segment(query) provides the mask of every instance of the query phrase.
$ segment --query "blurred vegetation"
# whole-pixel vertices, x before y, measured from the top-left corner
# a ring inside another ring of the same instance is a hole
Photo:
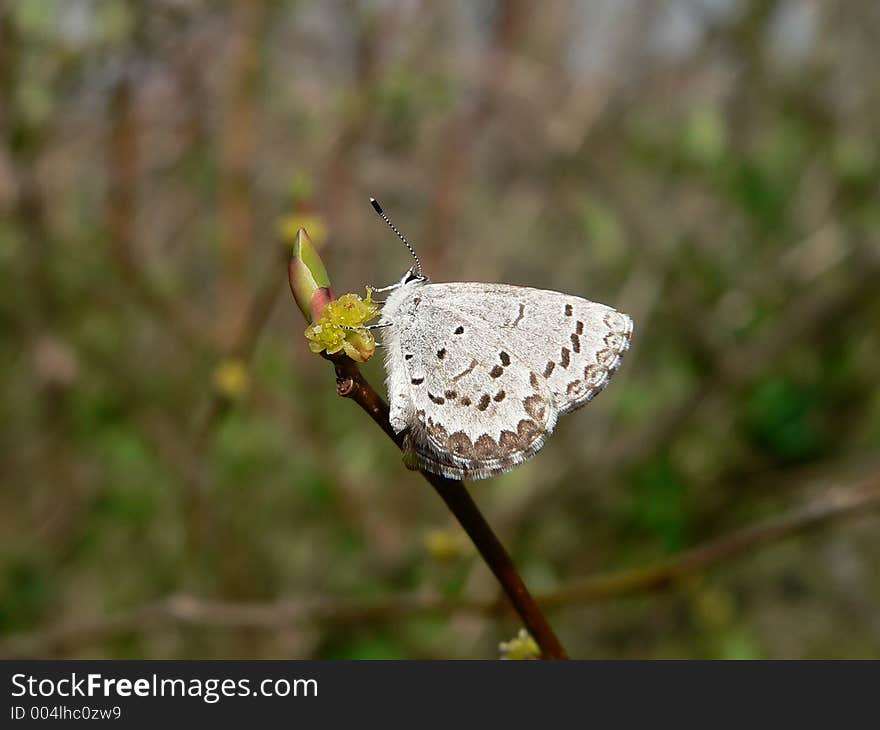
[[[284,237],[306,225],[340,293],[396,281],[410,261],[367,203],[375,194],[418,248],[431,279],[503,281],[576,293],[630,312],[637,323],[633,348],[611,387],[588,408],[564,419],[546,449],[526,466],[471,489],[536,593],[587,575],[645,564],[795,506],[880,469],[880,78],[877,74],[880,9],[875,2],[705,0],[550,2],[208,2],[204,0],[0,0],[0,444],[0,634],[38,634],[59,623],[113,616],[177,594],[230,604],[317,599],[346,603],[396,596],[438,596],[454,602],[495,596],[499,588],[432,492],[361,412],[334,394],[331,368],[308,350],[302,319],[286,289]],[[582,657],[880,658],[880,534],[876,513],[764,548],[658,593],[556,608],[550,619],[571,654]],[[72,637],[51,654],[75,657],[490,658],[519,628],[511,617],[461,613],[399,618],[292,622],[281,630],[152,620],[101,638]],[[383,377],[378,357],[364,368],[377,386]]]

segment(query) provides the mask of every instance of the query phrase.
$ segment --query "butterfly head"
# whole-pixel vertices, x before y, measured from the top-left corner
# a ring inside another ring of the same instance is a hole
[[[418,272],[416,268],[412,266],[401,278],[398,283],[387,288],[389,293],[382,306],[382,322],[392,322],[400,309],[407,302],[413,300],[416,291],[429,282],[428,278]]]
[[[406,273],[399,282],[402,287],[407,287],[420,286],[429,282],[428,276],[423,275],[417,267],[413,266]]]

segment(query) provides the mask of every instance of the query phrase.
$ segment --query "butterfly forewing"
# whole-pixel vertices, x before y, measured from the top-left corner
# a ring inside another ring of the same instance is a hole
[[[608,306],[558,292],[506,285],[465,284],[437,284],[440,290],[435,298],[438,307],[459,311],[461,317],[480,320],[514,348],[526,362],[546,380],[560,413],[566,413],[582,405],[602,389],[619,366],[622,355],[628,348],[632,331],[632,319]]]
[[[392,425],[397,432],[406,431],[405,441],[419,465],[430,471],[457,478],[484,478],[504,471],[536,454],[555,426],[557,415],[582,405],[605,386],[629,344],[632,320],[609,307],[555,292],[514,286],[471,283],[423,285],[398,296],[382,315],[390,325],[386,334],[388,381]]]

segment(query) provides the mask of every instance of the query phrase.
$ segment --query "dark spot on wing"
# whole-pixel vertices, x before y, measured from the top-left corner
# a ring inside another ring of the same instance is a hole
[[[522,403],[527,414],[537,421],[543,422],[546,413],[544,401],[540,396],[534,395],[526,398]]]
[[[579,338],[577,334],[572,334],[571,336],[572,348],[575,353],[580,353],[580,342]]]
[[[408,360],[412,359],[413,355],[411,354],[405,354],[405,360]]]
[[[584,327],[584,323],[581,321],[577,321],[576,326],[576,334],[579,335],[583,334]]]
[[[496,402],[500,402],[505,398],[506,394],[504,390],[500,390],[494,395],[493,400]]]
[[[442,360],[445,357],[446,353],[446,349],[444,348],[439,349],[436,354],[437,358]]]
[[[419,385],[423,383],[424,381],[424,377],[420,378],[412,378],[410,382],[414,385]]]
[[[464,327],[460,325],[454,330],[454,334],[459,335],[464,333]]]
[[[477,457],[485,460],[493,458],[498,456],[498,446],[492,437],[485,433],[480,435],[474,444],[474,451]]]
[[[512,327],[516,327],[523,318],[524,314],[525,305],[521,303],[519,306],[519,311],[518,315],[512,324]]]
[[[555,363],[552,361],[548,361],[545,367],[544,373],[543,374],[545,378],[549,378],[555,368]]]
[[[471,401],[469,397],[465,396],[464,396],[458,401],[461,405],[466,407],[471,405]]]
[[[446,390],[444,394],[445,398],[449,400],[454,400],[457,396],[457,395],[456,391],[452,390]]]
[[[562,368],[567,368],[570,362],[570,352],[568,348],[563,347],[561,351],[561,355],[560,364]]]
[[[573,312],[571,304],[566,304],[565,307],[565,315],[568,316],[572,316]]]
[[[541,433],[541,429],[535,421],[528,419],[523,419],[519,421],[517,428],[517,433],[521,442],[525,445],[531,444]]]
[[[476,368],[478,363],[475,359],[472,359],[470,365],[463,371],[453,377],[453,381],[457,381],[456,382],[470,373]]]
[[[510,363],[510,359],[509,354],[504,351],[499,352],[499,357],[503,366],[507,367]]]
[[[483,394],[480,399],[477,405],[478,410],[484,411],[488,408],[490,401],[490,396],[487,394]]]
[[[496,378],[500,377],[503,373],[503,367],[499,366],[500,365],[495,365],[490,371],[490,375],[492,378]]]
[[[442,405],[445,403],[445,399],[441,396],[436,396],[428,392],[428,396],[431,401],[438,405]]]
[[[503,451],[508,453],[522,450],[525,446],[516,433],[508,430],[503,430],[500,435],[499,440],[499,445]]]
[[[448,441],[448,449],[457,456],[464,457],[472,457],[474,454],[473,444],[470,439],[464,431],[459,431],[450,435]]]
[[[605,374],[605,370],[598,365],[589,365],[585,367],[584,378],[587,386],[594,387],[602,380]]]
[[[620,333],[611,333],[605,336],[604,341],[611,349],[621,353],[628,349],[629,335],[625,335]]]

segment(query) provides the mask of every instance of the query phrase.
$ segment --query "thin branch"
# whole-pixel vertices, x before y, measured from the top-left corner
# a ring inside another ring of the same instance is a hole
[[[190,467],[180,472],[184,482],[184,511],[189,527],[189,553],[197,553],[207,531],[206,521],[210,512],[207,500],[206,485],[200,470],[195,466],[202,460],[216,430],[232,406],[232,401],[218,390],[212,390],[192,429]],[[283,289],[282,280],[276,274],[278,268],[275,258],[265,277],[264,282],[252,296],[243,325],[235,332],[235,339],[229,346],[225,356],[239,359],[246,363],[250,361],[259,338],[265,328],[280,293]],[[279,245],[279,252],[286,256],[286,250]]]
[[[846,313],[854,311],[866,301],[877,297],[876,277],[880,270],[880,257],[871,251],[872,244],[860,252],[851,279],[845,283],[834,281],[813,287],[787,306],[772,328],[745,345],[717,359],[712,366],[712,372],[704,376],[701,384],[682,398],[617,446],[612,445],[607,451],[607,465],[637,462],[669,443],[684,429],[695,423],[694,415],[697,410],[737,392],[773,363],[777,363],[789,349],[815,335],[836,331],[830,325]]]
[[[485,519],[462,482],[423,471],[423,475],[438,493],[474,543],[483,558],[501,584],[508,598],[541,649],[543,659],[566,659],[567,655],[540,608],[529,592],[506,550]],[[403,440],[401,435],[394,432],[390,424],[388,406],[363,377],[354,361],[344,356],[332,356],[337,378],[337,392],[341,395],[352,399],[361,406],[396,444],[403,450]]]
[[[433,270],[443,270],[443,259],[449,249],[445,244],[454,232],[454,226],[460,214],[469,175],[479,140],[492,118],[498,98],[509,76],[511,57],[522,40],[529,23],[530,5],[519,0],[505,0],[499,4],[488,49],[472,92],[464,97],[462,104],[447,121],[439,144],[430,211],[421,239],[423,248]]]
[[[699,572],[708,567],[748,551],[814,528],[825,526],[836,520],[865,513],[880,508],[880,474],[875,474],[853,487],[831,489],[822,498],[772,520],[738,530],[648,566],[585,578],[541,597],[547,606],[557,606],[589,603],[610,597],[661,589],[688,575]]]
[[[205,333],[205,327],[195,312],[186,303],[166,296],[154,283],[136,253],[136,222],[138,215],[138,188],[141,176],[141,153],[136,91],[138,85],[136,53],[141,41],[137,40],[128,52],[112,88],[108,102],[109,125],[107,147],[106,229],[116,270],[128,291],[137,299],[147,313],[163,325],[182,342],[204,349],[213,349],[213,342]]]
[[[192,596],[178,595],[118,615],[88,620],[65,621],[44,631],[7,638],[0,646],[0,657],[43,657],[122,635],[180,625],[204,628],[276,630],[303,623],[360,624],[372,622],[384,623],[422,616],[443,616],[454,612],[493,615],[505,610],[505,603],[492,599],[450,599],[429,595],[402,595],[367,601],[346,601],[331,597],[283,600],[269,603],[234,603],[203,600]],[[538,597],[543,605],[556,608],[594,603],[631,594],[663,590],[684,577],[700,572],[716,564],[807,531],[829,526],[833,522],[880,510],[880,472],[850,487],[830,489],[823,497],[766,522],[735,531],[648,566],[588,577]]]
[[[264,277],[262,286],[252,295],[244,323],[236,333],[234,341],[230,343],[226,352],[226,356],[249,362],[259,339],[267,323],[280,293],[283,289],[282,280],[276,276],[277,268],[277,260],[272,256],[272,263]],[[195,450],[199,455],[210,438],[212,432],[218,421],[228,410],[230,402],[227,397],[215,391],[212,395],[195,430]],[[279,246],[280,255],[286,257],[286,248]]]
[[[263,0],[253,0],[238,5],[228,42],[228,62],[221,141],[221,169],[220,184],[222,273],[221,277],[220,340],[227,346],[236,341],[246,324],[248,300],[248,271],[254,243],[254,216],[253,169],[258,130],[258,88],[261,66],[261,39],[265,29],[266,6]]]
[[[377,86],[383,71],[382,63],[385,47],[394,35],[398,20],[399,10],[389,3],[388,9],[378,10],[360,9],[356,16],[356,36],[352,40],[355,51],[355,65],[351,88],[348,92],[351,105],[342,126],[335,134],[335,139],[323,166],[324,170],[316,199],[321,201],[322,212],[331,220],[338,220],[346,199],[351,193],[353,185],[353,172],[358,166],[356,162],[358,151],[368,136],[375,114]]]

